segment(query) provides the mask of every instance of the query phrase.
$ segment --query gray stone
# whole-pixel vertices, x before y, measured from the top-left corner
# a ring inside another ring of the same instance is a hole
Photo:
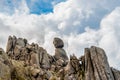
[[[59,38],[54,38],[53,45],[54,43],[55,48],[63,48],[64,46],[64,45],[63,41]]]
[[[31,52],[30,55],[30,65],[34,66],[39,67],[39,64],[38,57],[37,53]]]
[[[113,76],[112,72],[108,63],[107,58],[103,49],[93,46],[89,49],[90,48],[86,48],[85,51],[85,80],[115,80]]]
[[[6,50],[7,54],[10,50],[11,52],[13,48],[13,38],[10,36],[9,36],[7,44]]]
[[[54,56],[56,60],[60,59],[64,59],[62,60],[66,61],[68,60],[68,57],[64,49],[60,48],[56,48],[55,51],[55,56]]]
[[[20,55],[22,50],[21,47],[22,46],[16,45],[14,49],[14,56],[16,57]],[[16,58],[15,57],[15,59],[16,59]]]
[[[111,68],[113,75],[115,80],[120,80],[120,71],[114,68]]]
[[[49,55],[48,55],[46,50],[41,47],[40,46],[38,53],[37,52],[38,56],[40,67],[47,69],[51,68],[50,67],[50,62]]]
[[[73,74],[78,73],[76,72],[80,70],[80,65],[79,61],[75,55],[71,55],[73,56],[70,56],[70,60],[65,68],[65,72],[68,74]]]
[[[13,39],[12,43],[13,41],[12,46],[13,44],[13,50],[15,47],[17,39],[16,36],[13,36],[12,39]]]
[[[25,47],[26,43],[25,45],[26,42],[24,42],[24,39],[20,38],[18,38],[16,44],[17,45],[19,45],[21,47]]]
[[[7,55],[1,47],[0,50],[0,61],[2,62],[6,62],[7,61],[8,63],[8,56]]]

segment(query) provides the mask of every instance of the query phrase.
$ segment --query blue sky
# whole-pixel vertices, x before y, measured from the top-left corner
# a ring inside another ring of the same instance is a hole
[[[49,12],[53,12],[53,5],[57,4],[58,3],[66,0],[34,0],[34,3],[32,2],[33,0],[26,0],[27,1],[28,6],[30,8],[30,13],[33,13],[33,14],[49,13]],[[55,3],[53,4],[53,3]]]
[[[30,9],[30,13],[33,14],[40,14],[44,13],[47,14],[45,13],[53,12],[53,6],[58,3],[65,1],[66,0],[25,0],[29,9]],[[4,9],[0,9],[0,10],[4,12],[4,11],[8,11],[12,13],[14,12],[14,8],[17,8],[19,4],[22,0],[17,0],[19,1],[13,0],[1,0],[1,2],[0,0],[1,4],[0,8],[4,7],[2,6],[7,7],[7,9],[3,8]]]
[[[4,48],[5,49],[6,44],[8,36],[11,35],[15,35],[18,37],[23,37],[28,39],[30,43],[34,42],[39,44],[46,49],[47,49],[48,53],[54,54],[54,47],[52,43],[53,38],[57,36],[63,39],[65,43],[65,49],[68,54],[69,55],[74,53],[78,56],[79,56],[83,55],[85,47],[89,47],[93,45],[100,47],[104,49],[108,57],[110,65],[114,67],[119,68],[120,64],[120,35],[120,4],[120,0],[102,0],[104,1],[98,0],[48,0],[0,0],[0,33],[1,31],[0,38],[0,46]]]

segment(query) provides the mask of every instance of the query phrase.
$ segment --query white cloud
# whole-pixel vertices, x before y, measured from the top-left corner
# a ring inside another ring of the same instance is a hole
[[[58,4],[54,5],[54,8],[53,13],[37,15],[35,14],[30,14],[29,11],[30,11],[26,4],[25,0],[23,0],[20,7],[16,8],[15,13],[11,15],[0,13],[0,46],[4,47],[7,41],[7,37],[10,35],[15,35],[18,37],[23,37],[27,38],[30,42],[34,42],[38,43],[45,48],[46,48],[49,53],[54,54],[54,47],[52,42],[54,37],[58,36],[59,37],[63,39],[65,43],[65,49],[69,55],[74,53],[78,56],[82,55],[85,47],[89,47],[93,45],[99,46],[105,49],[106,53],[107,54],[111,65],[115,67],[119,67],[120,66],[118,58],[119,60],[120,54],[119,56],[120,50],[119,51],[120,45],[120,37],[120,31],[119,33],[120,27],[120,8],[115,8],[117,9],[113,10],[118,4],[114,5],[111,5],[112,1],[110,0],[110,5],[107,5],[107,0],[102,1],[98,0],[97,1],[93,0],[89,1],[85,0],[67,0],[66,2],[62,2]],[[93,21],[90,25],[95,24],[95,22],[101,23],[100,25],[100,29],[97,30],[90,27],[93,27],[86,23],[89,22]],[[103,18],[106,14],[105,14],[107,11],[107,16]],[[112,12],[108,14],[111,10]],[[101,19],[99,20],[96,19]]]
[[[120,20],[120,7],[119,7],[114,10],[107,16],[101,21],[101,27],[100,32],[102,36],[101,40],[99,41],[99,45],[105,49],[107,54],[109,57],[109,61],[111,64],[111,65],[116,67],[119,66],[120,68],[120,61],[119,63],[120,56],[119,52],[120,54],[120,31],[119,33],[120,27],[120,22],[119,24]]]

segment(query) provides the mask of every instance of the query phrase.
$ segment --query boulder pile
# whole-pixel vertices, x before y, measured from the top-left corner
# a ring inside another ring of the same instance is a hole
[[[93,46],[90,48],[85,48],[85,52],[84,55],[78,58],[74,55],[74,54],[70,56],[70,60],[68,57],[66,52],[63,48],[64,46],[64,42],[59,38],[54,38],[53,43],[53,44],[55,48],[55,52],[53,56],[47,53],[47,51],[43,48],[36,44],[35,43],[29,44],[27,40],[22,38],[18,38],[14,36],[9,36],[6,49],[6,53],[1,47],[0,50],[0,80],[120,80],[120,71],[116,69],[110,67],[108,61],[107,62],[107,57],[103,49]]]

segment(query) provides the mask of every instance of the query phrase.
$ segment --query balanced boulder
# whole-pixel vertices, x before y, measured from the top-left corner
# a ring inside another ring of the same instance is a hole
[[[67,54],[66,53],[64,49],[63,50],[64,45],[63,41],[59,38],[54,38],[53,43],[55,47],[55,55],[54,56],[56,60],[63,59],[64,61],[68,60]]]
[[[64,46],[64,45],[63,41],[59,38],[55,37],[57,38],[54,38],[53,45],[54,43],[55,48],[63,48]]]

